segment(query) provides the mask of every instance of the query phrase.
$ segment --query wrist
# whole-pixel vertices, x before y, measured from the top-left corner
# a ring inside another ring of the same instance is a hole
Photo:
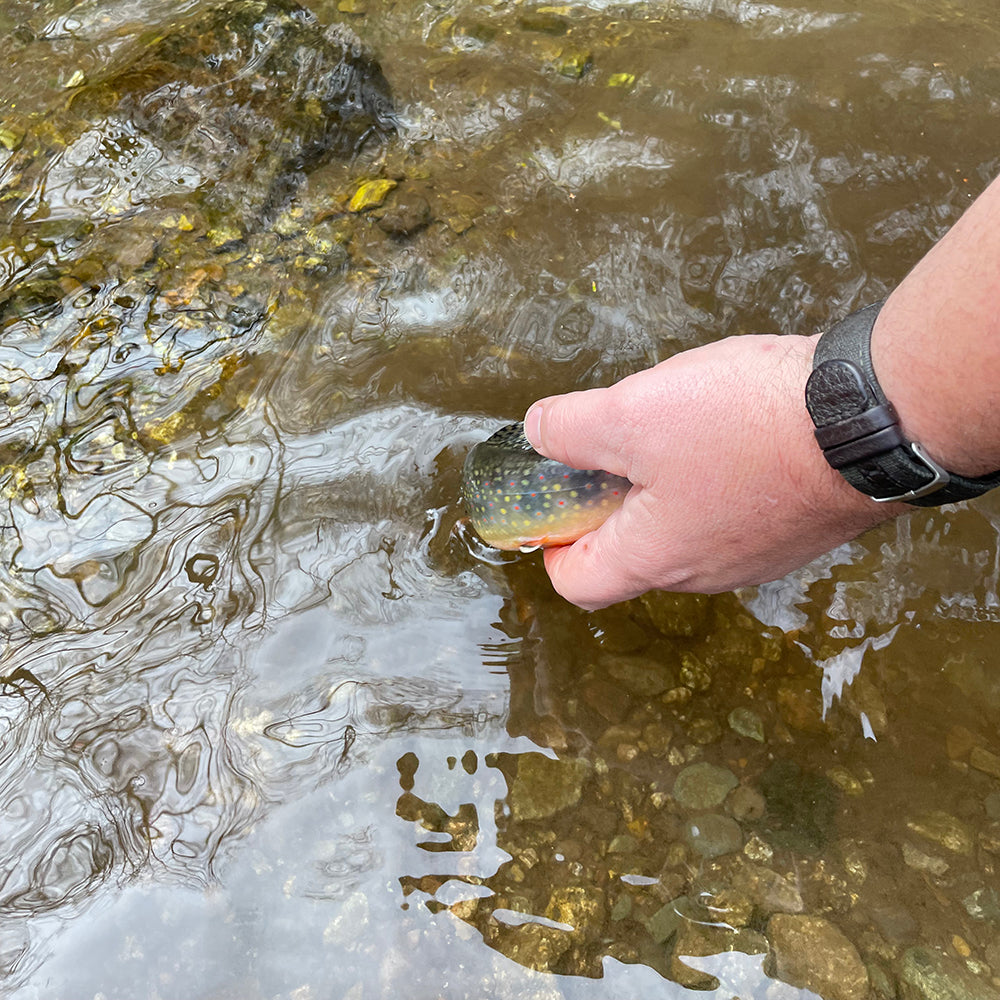
[[[986,421],[978,414],[977,397],[980,393],[972,378],[956,378],[955,365],[967,369],[963,358],[943,356],[939,337],[928,330],[934,323],[933,316],[917,315],[904,296],[895,294],[886,301],[872,331],[872,361],[881,385],[896,409],[904,432],[910,440],[919,441],[934,460],[948,470],[964,476],[980,477],[1000,468],[1000,456],[974,429]]]
[[[806,386],[806,405],[816,426],[815,437],[829,463],[857,490],[883,503],[898,500],[918,506],[933,506],[974,498],[1000,485],[1000,471],[978,477],[965,475],[945,466],[932,455],[924,441],[916,439],[913,420],[906,429],[876,370],[872,354],[872,335],[885,303],[875,303],[849,314],[822,334],[815,351],[813,369]],[[938,390],[952,385],[945,370],[932,384]],[[934,439],[940,452],[941,435]]]

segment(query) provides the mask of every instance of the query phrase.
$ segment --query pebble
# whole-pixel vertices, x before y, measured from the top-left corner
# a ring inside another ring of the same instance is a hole
[[[587,928],[595,929],[603,925],[605,914],[605,902],[604,893],[596,887],[580,886],[569,886],[557,889],[552,893],[545,911],[545,916],[549,919],[569,926],[579,932]]]
[[[918,930],[917,922],[908,909],[899,900],[887,900],[871,908],[870,912],[872,921],[877,929],[890,944],[904,944],[912,942]]]
[[[390,191],[396,187],[397,181],[390,179],[374,179],[363,182],[356,190],[350,200],[348,207],[349,212],[357,213],[381,205]]]
[[[988,817],[992,820],[1000,820],[1000,791],[995,791],[987,795],[984,801],[984,806]]]
[[[679,928],[684,920],[682,914],[688,906],[687,897],[681,896],[665,904],[650,917],[644,921],[644,925],[652,938],[657,944],[661,944],[668,940]]]
[[[587,704],[610,723],[615,724],[620,723],[628,714],[631,703],[629,695],[622,687],[600,679],[592,679],[586,683],[583,689],[583,697]]]
[[[742,831],[738,823],[730,817],[714,813],[700,814],[688,822],[685,828],[685,841],[695,853],[707,858],[717,857],[739,851],[743,845]]]
[[[828,725],[822,715],[822,697],[817,683],[810,679],[804,678],[788,682],[778,689],[776,696],[780,717],[792,729],[808,733],[820,734],[828,731]]]
[[[907,826],[911,831],[957,854],[968,856],[972,853],[974,841],[972,834],[968,826],[957,818],[941,810],[937,810],[920,817],[908,821]]]
[[[732,790],[726,800],[726,808],[735,819],[740,822],[757,820],[764,816],[766,809],[766,804],[763,794],[757,789],[749,785],[740,785]]]
[[[673,638],[678,637],[691,637],[704,634],[708,631],[711,621],[712,600],[710,596],[695,594],[684,594],[661,591],[653,591],[640,598],[654,626],[662,635]]]
[[[403,186],[397,194],[394,202],[378,219],[378,226],[389,235],[397,237],[409,237],[428,225],[431,220],[431,210],[427,199],[421,194],[408,187]]]
[[[769,868],[740,858],[725,861],[727,877],[733,889],[745,895],[753,904],[760,915],[767,917],[777,913],[796,914],[801,913],[804,908],[804,903],[799,889],[795,883]]]
[[[670,671],[657,662],[634,656],[609,654],[601,658],[600,665],[614,678],[631,693],[644,699],[662,694],[676,682]]]
[[[940,877],[948,871],[950,865],[944,859],[926,854],[908,842],[904,842],[901,847],[904,863],[912,869]]]
[[[962,900],[963,905],[972,919],[989,921],[995,923],[1000,922],[1000,895],[995,888],[983,888],[973,892]]]
[[[981,830],[979,834],[979,843],[983,850],[993,854],[1000,854],[1000,822],[994,821]]]
[[[982,747],[977,746],[972,748],[969,758],[969,763],[972,768],[981,771],[994,777],[1000,778],[1000,757]]]
[[[731,729],[738,734],[758,742],[764,742],[765,737],[764,726],[760,716],[751,709],[744,707],[736,707],[728,714],[728,723]]]
[[[836,766],[829,768],[826,772],[827,776],[833,784],[847,794],[853,797],[861,797],[864,793],[864,788],[862,784],[847,768],[840,766]]]
[[[686,766],[678,775],[673,788],[674,799],[684,808],[691,810],[711,809],[720,805],[732,789],[737,786],[738,780],[732,772],[727,769],[704,762]]]

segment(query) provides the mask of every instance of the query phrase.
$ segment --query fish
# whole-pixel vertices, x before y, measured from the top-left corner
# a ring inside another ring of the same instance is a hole
[[[470,450],[463,467],[462,496],[474,529],[483,541],[496,549],[524,551],[569,544],[598,527],[623,503],[632,484],[628,479],[599,470],[579,470],[545,457],[534,450],[524,434],[523,422],[506,425]]]

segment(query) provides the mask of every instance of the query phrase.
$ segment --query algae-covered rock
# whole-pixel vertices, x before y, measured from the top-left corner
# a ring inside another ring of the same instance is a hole
[[[812,853],[821,847],[833,836],[838,794],[836,787],[824,776],[805,771],[792,761],[776,761],[760,777],[760,787],[766,802],[768,838],[776,845]]]
[[[823,918],[807,915],[777,914],[768,921],[767,934],[771,948],[769,973],[789,984],[811,990],[826,1000],[867,1000],[870,988],[867,970],[856,949],[839,928]]]
[[[900,962],[898,975],[901,997],[905,1000],[1000,1000],[1000,992],[983,979],[975,975],[959,962],[933,949],[913,946],[904,953]]]
[[[546,818],[577,803],[580,798],[583,784],[590,772],[590,765],[582,760],[551,759],[540,753],[519,754],[516,775],[510,783],[507,800],[514,820],[525,820]]]
[[[167,162],[185,170],[183,194],[196,190],[208,201],[236,218],[274,213],[286,203],[304,171],[328,158],[353,156],[370,136],[389,133],[393,125],[389,89],[378,65],[346,28],[323,29],[311,14],[290,0],[237,0],[177,21],[124,64],[116,60],[105,76],[89,81],[74,94],[71,109],[89,121],[121,119],[125,131],[135,129]]]

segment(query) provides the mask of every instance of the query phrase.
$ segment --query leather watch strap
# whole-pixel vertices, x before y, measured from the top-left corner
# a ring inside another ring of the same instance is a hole
[[[871,332],[883,303],[879,302],[854,312],[822,335],[815,351],[812,373],[806,385],[806,404],[816,426],[816,437],[829,463],[856,489],[881,502],[900,500],[919,506],[933,506],[974,498],[1000,485],[1000,471],[976,479],[949,472],[932,460],[918,443],[908,441],[901,429],[895,409],[885,395],[873,370],[870,346]]]

